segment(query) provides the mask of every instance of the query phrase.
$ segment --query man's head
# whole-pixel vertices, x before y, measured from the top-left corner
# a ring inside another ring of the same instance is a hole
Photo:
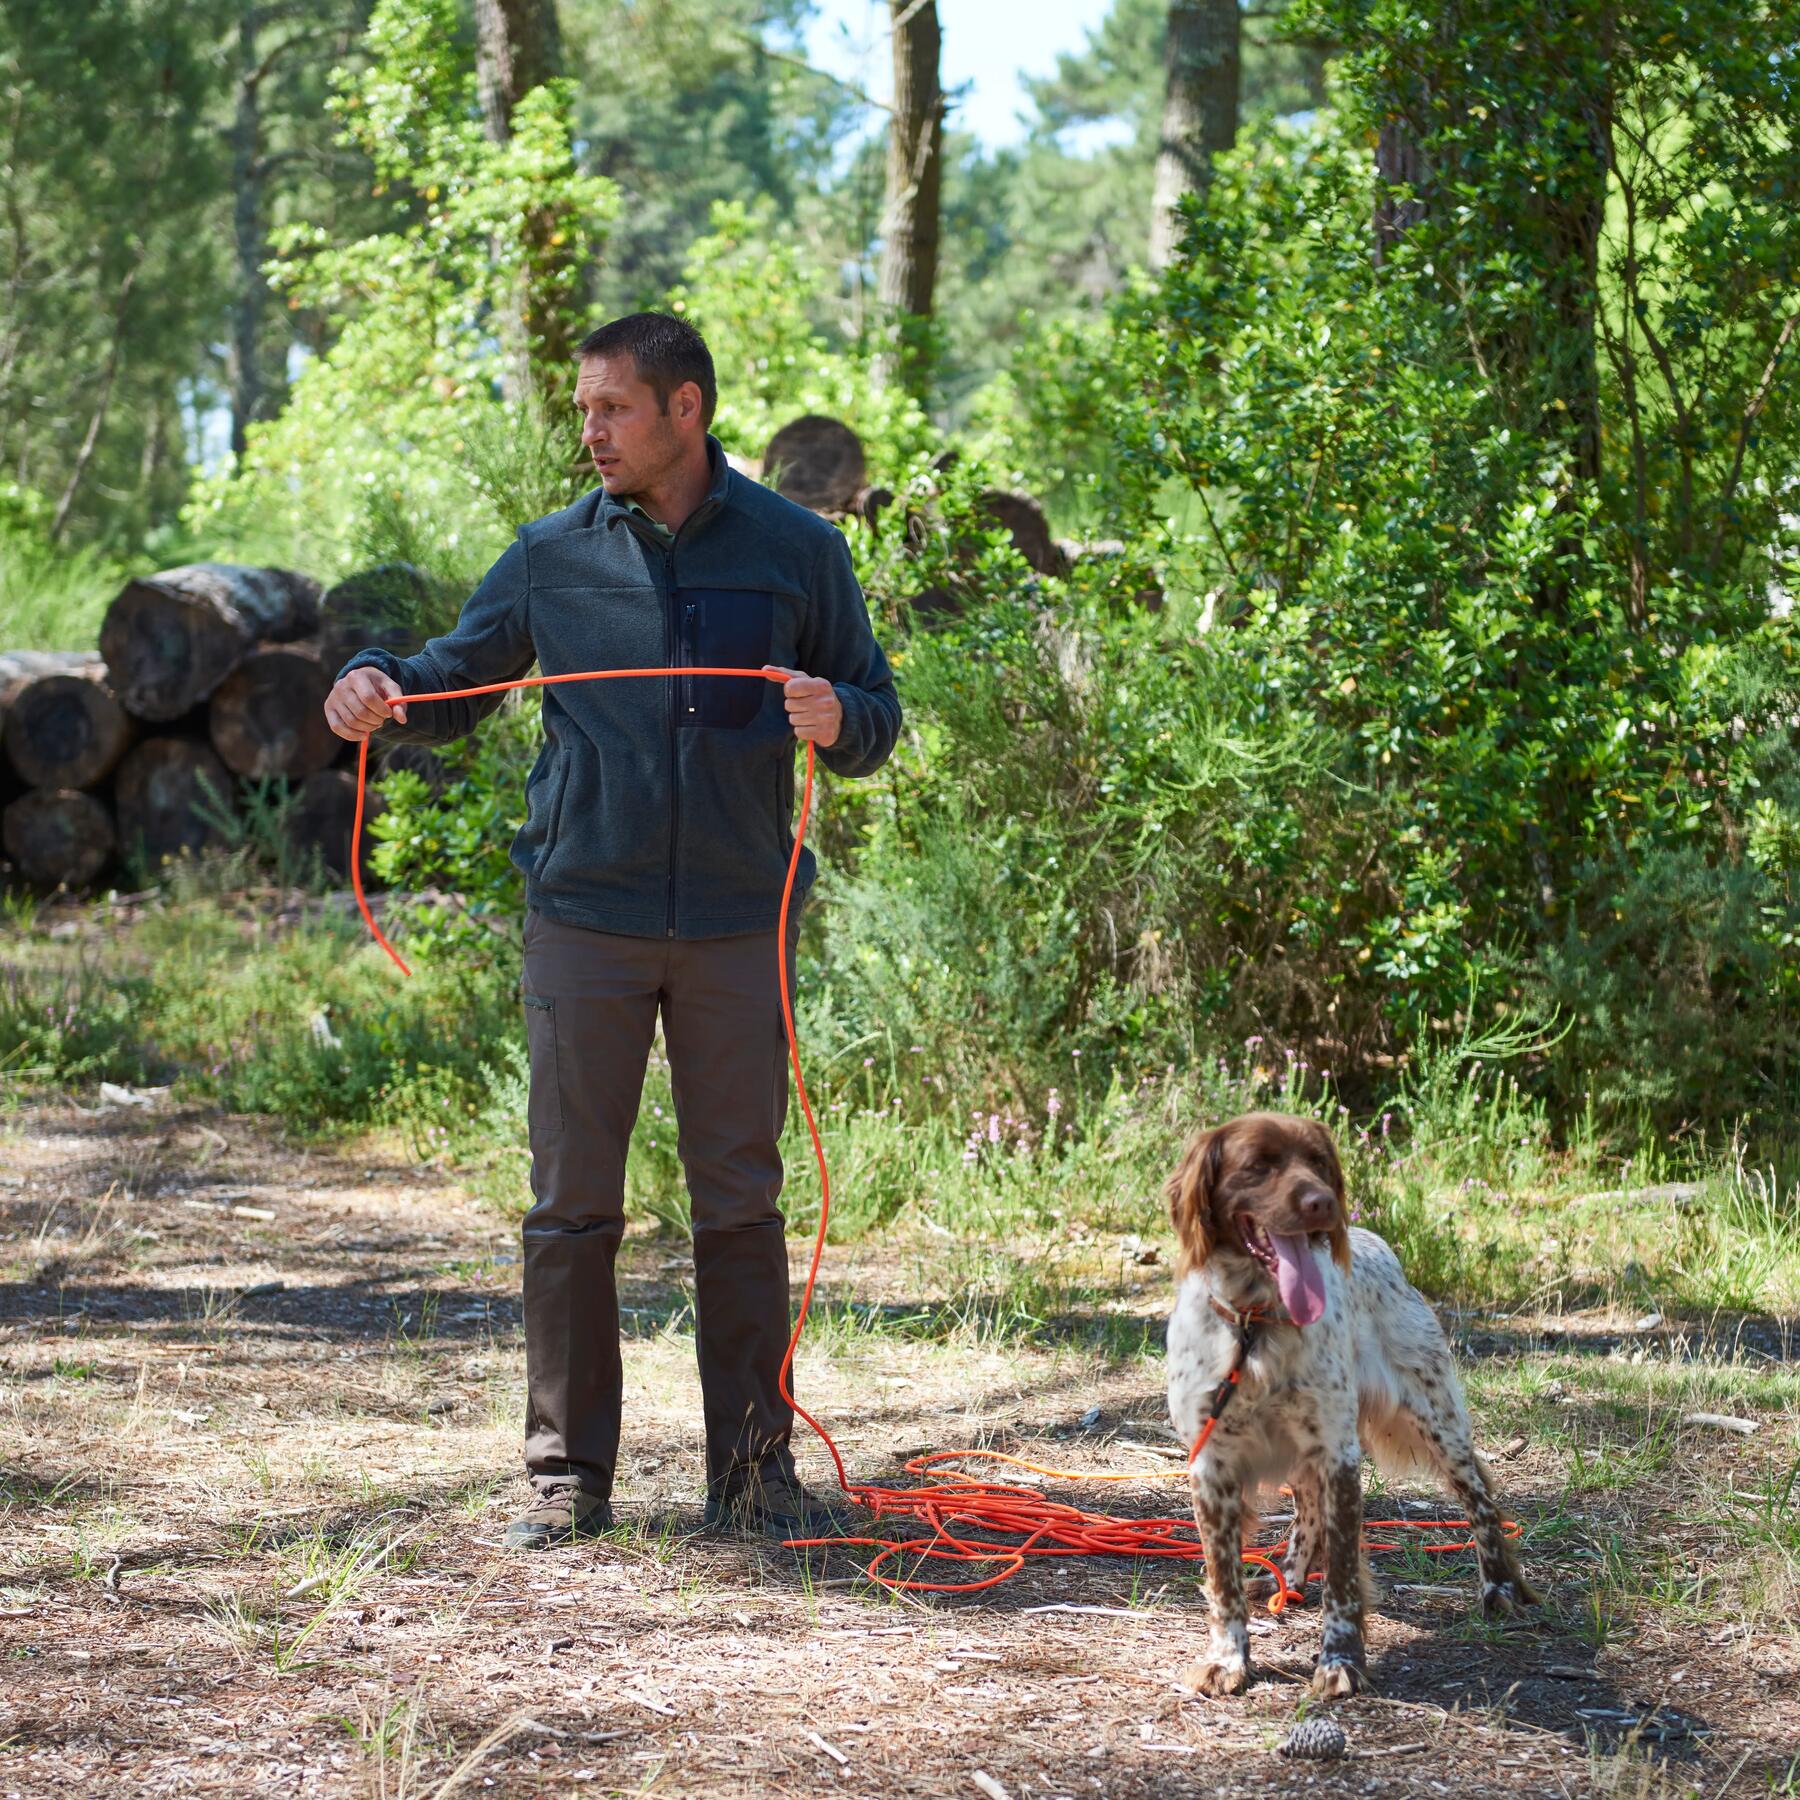
[[[653,489],[697,453],[704,455],[704,437],[715,411],[716,385],[711,355],[699,333],[688,322],[662,313],[640,312],[617,319],[592,332],[578,347],[579,371],[575,399],[583,418],[582,442],[610,494],[630,497]]]

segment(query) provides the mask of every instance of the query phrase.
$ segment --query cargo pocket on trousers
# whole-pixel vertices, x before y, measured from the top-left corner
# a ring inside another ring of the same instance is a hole
[[[528,1126],[531,1131],[559,1131],[562,1127],[562,1117],[555,1005],[550,998],[522,993],[525,1012],[529,1069]]]

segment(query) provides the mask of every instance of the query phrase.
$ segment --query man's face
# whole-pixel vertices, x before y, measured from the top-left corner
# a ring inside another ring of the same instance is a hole
[[[583,418],[581,441],[610,495],[632,496],[653,488],[683,460],[689,439],[699,431],[699,392],[694,383],[684,383],[670,394],[666,412],[652,386],[640,377],[634,359],[629,354],[612,356],[590,355],[581,360],[574,401]]]

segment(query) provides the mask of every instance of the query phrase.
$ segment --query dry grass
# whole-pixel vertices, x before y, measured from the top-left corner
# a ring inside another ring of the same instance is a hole
[[[692,1325],[680,1246],[635,1229],[625,1255],[628,1395],[620,1528],[611,1541],[530,1557],[504,1552],[498,1530],[516,1502],[522,1368],[514,1230],[435,1172],[295,1148],[256,1122],[178,1110],[90,1115],[48,1103],[20,1113],[0,1147],[0,1655],[0,1800],[11,1794],[516,1794],[1145,1796],[1183,1793],[1756,1795],[1800,1786],[1793,1490],[1798,1395],[1780,1321],[1460,1317],[1485,1441],[1526,1440],[1498,1465],[1549,1603],[1542,1620],[1497,1632],[1470,1619],[1468,1570],[1403,1560],[1370,1637],[1378,1694],[1340,1708],[1355,1756],[1306,1773],[1271,1753],[1301,1703],[1317,1624],[1309,1611],[1256,1623],[1262,1680],[1242,1702],[1195,1701],[1175,1686],[1202,1618],[1190,1565],[1056,1564],[972,1600],[925,1603],[872,1591],[847,1555],[816,1562],[703,1534]],[[1024,1328],[952,1306],[968,1264],[934,1239],[832,1254],[834,1319],[801,1357],[798,1387],[827,1417],[855,1473],[877,1478],[922,1448],[986,1441],[1099,1468],[1162,1434],[1161,1364],[1152,1347],[1167,1275],[1151,1267],[1087,1333]],[[1108,1504],[1164,1511],[1181,1491],[1171,1483],[1114,1495]],[[1756,1419],[1749,1438],[1681,1422],[1697,1409]]]

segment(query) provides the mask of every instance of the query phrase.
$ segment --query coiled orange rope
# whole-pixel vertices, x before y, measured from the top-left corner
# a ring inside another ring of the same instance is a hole
[[[830,1433],[792,1395],[790,1372],[819,1274],[830,1209],[830,1172],[804,1080],[787,976],[786,925],[812,800],[816,747],[808,741],[800,814],[783,889],[776,940],[781,1001],[793,1075],[819,1170],[821,1206],[807,1277],[778,1378],[779,1392],[818,1437],[832,1460],[841,1492],[880,1520],[905,1518],[929,1529],[925,1535],[787,1539],[789,1546],[855,1546],[876,1550],[865,1570],[872,1582],[894,1591],[971,1592],[992,1587],[1021,1572],[1030,1558],[1100,1555],[1202,1561],[1205,1552],[1192,1518],[1118,1518],[1059,1503],[1024,1484],[980,1481],[961,1474],[954,1465],[975,1461],[1007,1465],[1041,1479],[1073,1484],[1187,1479],[1186,1466],[1111,1473],[1065,1471],[984,1449],[933,1452],[911,1458],[903,1469],[925,1479],[910,1487],[852,1482]],[[387,699],[388,706],[412,705],[569,681],[688,676],[730,676],[786,683],[786,673],[764,669],[683,666],[577,672]],[[369,747],[366,736],[360,746],[350,865],[357,905],[373,935],[405,975],[412,973],[377,925],[363,895],[359,856]],[[991,1567],[979,1579],[931,1581],[883,1572],[884,1563],[903,1558]],[[1242,1550],[1243,1560],[1268,1572],[1276,1584],[1269,1610],[1279,1612],[1293,1595],[1280,1566],[1286,1542]],[[1470,1530],[1467,1520],[1367,1520],[1370,1529],[1426,1534]],[[1471,1540],[1428,1541],[1411,1546],[1432,1554],[1472,1548]],[[1371,1551],[1398,1550],[1401,1544],[1364,1540]],[[1507,1522],[1508,1535],[1518,1536],[1517,1524]]]

